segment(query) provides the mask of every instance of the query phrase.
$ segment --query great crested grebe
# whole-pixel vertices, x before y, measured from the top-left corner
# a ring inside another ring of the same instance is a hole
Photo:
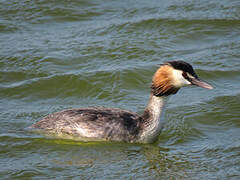
[[[149,102],[142,115],[140,115],[128,111],[115,108],[95,107],[65,110],[51,114],[31,126],[33,128],[40,129],[50,133],[50,134],[54,134],[64,138],[66,137],[76,138],[85,141],[121,141],[128,142],[151,143],[156,140],[163,126],[163,114],[166,102],[169,95],[176,94],[181,87],[191,85],[195,85],[203,88],[212,89],[214,88],[207,83],[200,80],[194,71],[191,65],[183,61],[170,61],[161,65],[154,75],[152,80],[151,91]]]

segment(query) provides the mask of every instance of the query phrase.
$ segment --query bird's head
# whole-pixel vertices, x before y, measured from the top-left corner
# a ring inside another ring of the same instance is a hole
[[[172,94],[176,94],[178,90],[182,87],[191,85],[195,85],[204,88],[209,89],[213,89],[213,87],[209,84],[199,79],[192,66],[189,64],[183,61],[169,61],[161,65],[154,75],[152,81],[152,85],[151,87],[153,95],[158,96],[167,96]]]

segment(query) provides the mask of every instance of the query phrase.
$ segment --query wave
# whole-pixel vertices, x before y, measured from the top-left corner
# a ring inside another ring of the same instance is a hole
[[[239,110],[240,106],[239,104],[240,98],[240,94],[232,96],[222,96],[216,97],[209,101],[196,104],[192,104],[187,106],[180,106],[167,110],[167,119],[165,128],[162,133],[159,139],[163,142],[173,145],[193,142],[197,140],[198,142],[205,139],[209,136],[213,136],[214,139],[216,134],[221,134],[227,131],[231,131],[234,129],[239,129],[240,127],[239,118],[240,114]]]

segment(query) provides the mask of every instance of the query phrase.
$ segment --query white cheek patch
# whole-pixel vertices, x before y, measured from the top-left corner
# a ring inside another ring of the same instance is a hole
[[[174,86],[181,88],[181,87],[186,86],[192,84],[182,76],[183,71],[174,69],[173,72],[173,82]]]

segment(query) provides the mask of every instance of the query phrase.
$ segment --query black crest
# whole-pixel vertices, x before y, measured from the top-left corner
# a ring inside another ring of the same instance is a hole
[[[187,72],[196,78],[198,78],[198,77],[195,72],[192,66],[189,64],[183,61],[171,61],[167,62],[164,64],[172,66],[174,69],[183,70],[181,71]]]

